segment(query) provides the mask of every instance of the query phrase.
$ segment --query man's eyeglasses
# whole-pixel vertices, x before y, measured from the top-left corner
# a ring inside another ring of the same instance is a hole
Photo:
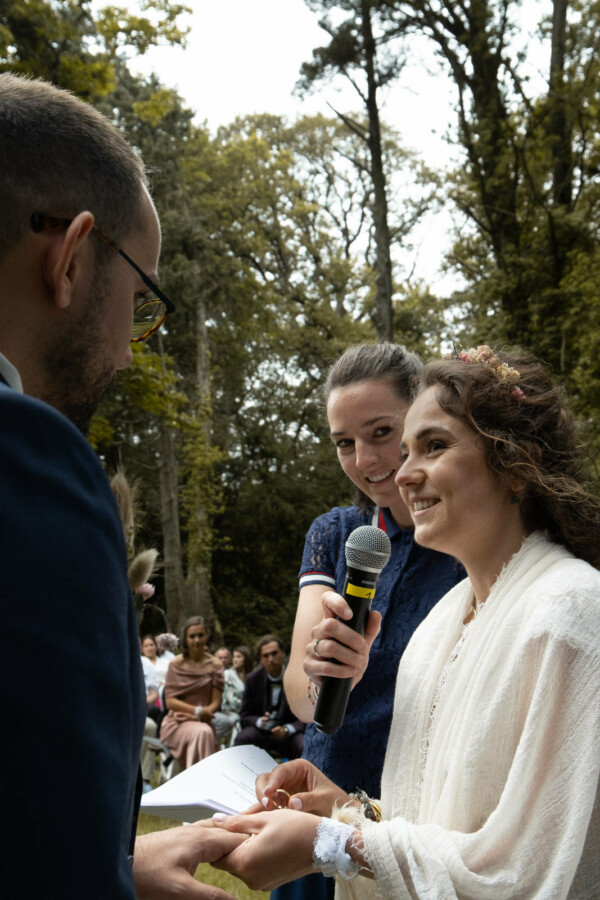
[[[143,301],[134,311],[130,342],[136,342],[143,341],[157,331],[166,319],[167,315],[175,311],[175,306],[160,289],[126,253],[109,237],[94,224],[92,229],[99,238],[117,252],[139,275],[150,292]],[[46,228],[69,227],[73,219],[53,217],[38,213],[34,213],[31,218],[31,227],[34,232],[40,232]]]

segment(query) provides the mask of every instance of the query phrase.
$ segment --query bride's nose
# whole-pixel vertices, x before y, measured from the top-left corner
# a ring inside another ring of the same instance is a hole
[[[401,464],[395,476],[395,483],[400,488],[413,484],[417,484],[423,481],[424,474],[420,468],[415,464],[414,458],[408,455]]]

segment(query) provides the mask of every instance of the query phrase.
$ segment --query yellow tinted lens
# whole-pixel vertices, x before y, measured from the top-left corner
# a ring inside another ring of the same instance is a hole
[[[134,312],[131,336],[132,341],[140,340],[157,329],[163,321],[166,316],[167,311],[163,301],[156,299],[146,301],[137,308]]]

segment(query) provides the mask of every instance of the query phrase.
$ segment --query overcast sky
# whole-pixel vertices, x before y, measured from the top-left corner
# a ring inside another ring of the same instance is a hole
[[[187,49],[165,47],[152,50],[146,56],[131,62],[131,69],[147,74],[154,69],[163,82],[177,89],[197,113],[211,128],[231,122],[237,115],[267,112],[295,117],[299,115],[317,113],[332,114],[327,102],[343,110],[358,109],[360,104],[354,90],[341,78],[333,85],[321,85],[317,93],[302,100],[292,94],[303,61],[311,60],[313,48],[328,42],[328,35],[318,27],[318,17],[310,11],[302,0],[194,0],[192,15],[184,18],[191,26]],[[429,76],[421,65],[423,48],[418,48],[415,60],[405,69],[401,84],[396,86],[384,100],[383,117],[401,132],[406,143],[432,154],[436,136],[444,131],[452,112],[453,92],[446,78]]]

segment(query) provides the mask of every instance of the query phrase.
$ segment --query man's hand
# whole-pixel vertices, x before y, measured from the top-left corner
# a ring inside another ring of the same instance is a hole
[[[222,829],[189,825],[139,836],[136,840],[133,871],[137,900],[188,900],[233,900],[232,896],[219,888],[196,881],[194,875],[199,863],[215,861],[228,854],[247,839],[246,835],[230,833]]]
[[[279,725],[272,728],[270,734],[273,739],[277,741],[284,740],[287,736],[287,732],[284,726]]]

